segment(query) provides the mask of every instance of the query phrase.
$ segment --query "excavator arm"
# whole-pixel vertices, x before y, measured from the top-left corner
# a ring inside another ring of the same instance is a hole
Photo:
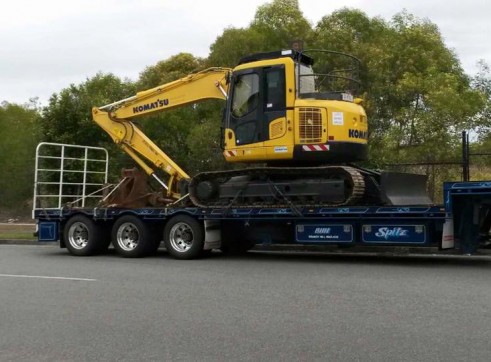
[[[214,67],[192,74],[180,79],[145,91],[139,92],[134,96],[100,107],[94,107],[92,111],[94,121],[109,134],[113,141],[117,144],[149,175],[155,178],[167,191],[167,196],[177,200],[182,196],[178,189],[178,183],[182,180],[189,180],[188,174],[184,171],[149,138],[141,130],[133,121],[139,117],[172,109],[189,104],[194,104],[209,99],[227,99],[228,79],[231,69]],[[156,169],[162,169],[169,177],[167,182],[160,180],[155,173]]]

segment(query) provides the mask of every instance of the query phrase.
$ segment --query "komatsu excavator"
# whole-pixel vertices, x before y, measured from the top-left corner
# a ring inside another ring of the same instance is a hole
[[[243,58],[234,69],[213,67],[160,86],[140,92],[133,96],[105,106],[93,108],[93,120],[149,175],[155,178],[165,189],[160,201],[164,203],[182,203],[202,207],[246,207],[253,206],[276,207],[303,207],[371,204],[406,205],[424,205],[432,203],[426,195],[426,177],[421,175],[379,172],[354,166],[353,162],[366,160],[368,131],[366,114],[360,98],[355,98],[358,81],[359,60],[349,55],[330,51],[316,51],[321,54],[340,57],[342,61],[319,63],[324,67],[320,72],[315,70],[312,53],[287,50],[250,55]],[[237,170],[204,172],[191,177],[167,156],[134,122],[139,117],[203,101],[208,99],[220,99],[225,101],[222,132],[222,143],[225,160],[232,163],[254,163],[262,165]],[[155,172],[159,169],[169,176],[166,181],[160,179]],[[325,69],[326,65],[333,67],[336,63],[340,68]]]

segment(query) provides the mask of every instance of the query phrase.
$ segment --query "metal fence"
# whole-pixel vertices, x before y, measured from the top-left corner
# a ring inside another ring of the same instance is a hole
[[[108,180],[108,152],[103,148],[42,142],[38,145],[36,151],[34,189],[33,210],[42,209],[59,209],[67,205],[85,207],[94,205],[103,195],[103,190]]]
[[[468,132],[462,131],[462,158],[459,160],[446,160],[438,162],[405,163],[397,164],[388,164],[384,165],[384,169],[391,171],[395,171],[422,174],[427,175],[428,178],[427,189],[429,197],[436,203],[443,203],[443,191],[442,186],[444,181],[463,181],[482,180],[482,177],[490,177],[487,175],[491,174],[491,153],[477,152],[471,152]],[[475,161],[478,158],[489,158],[489,162],[484,162],[484,166],[479,167]]]

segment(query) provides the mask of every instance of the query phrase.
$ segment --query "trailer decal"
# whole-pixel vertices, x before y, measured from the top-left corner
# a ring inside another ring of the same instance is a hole
[[[349,224],[306,224],[302,223],[296,225],[296,241],[302,243],[306,242],[329,243],[350,243],[354,241],[353,234],[353,227]]]
[[[427,242],[426,226],[422,224],[420,225],[409,225],[401,224],[397,225],[391,224],[365,224],[362,228],[362,241],[366,243],[390,243],[413,244],[423,244]]]

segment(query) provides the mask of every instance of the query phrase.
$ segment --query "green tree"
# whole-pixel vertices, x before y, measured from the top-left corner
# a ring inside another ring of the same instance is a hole
[[[181,78],[191,73],[201,70],[205,68],[205,61],[201,58],[195,57],[188,53],[179,53],[179,54],[172,56],[168,59],[159,62],[152,66],[147,66],[144,71],[140,73],[139,79],[137,85],[138,89],[143,90],[149,89]]]
[[[225,105],[222,101],[211,101],[200,105],[196,109],[197,115],[195,124],[190,131],[186,141],[188,150],[187,167],[194,173],[212,170],[219,170],[233,167],[226,163],[222,154],[221,141],[223,137],[221,130],[223,109]]]
[[[134,84],[127,80],[122,80],[111,74],[104,74],[100,73],[78,85],[73,84],[50,97],[48,106],[43,109],[40,121],[42,141],[103,147],[109,150],[114,169],[118,169],[129,160],[114,144],[110,138],[92,119],[92,107],[105,105],[130,96],[134,94],[135,90]]]
[[[139,122],[144,131],[168,156],[188,173],[192,174],[204,170],[203,165],[215,164],[217,157],[217,153],[221,153],[220,148],[215,146],[219,139],[219,135],[221,116],[221,111],[225,102],[215,101],[208,101],[203,103],[189,105],[143,118]],[[155,65],[147,67],[140,75],[137,87],[141,90],[148,89],[176,80],[194,72],[202,70],[206,67],[204,60],[185,53],[181,53],[159,62]]]
[[[483,60],[480,60],[478,63],[479,70],[475,77],[472,79],[472,83],[473,87],[481,93],[484,101],[484,105],[480,111],[477,115],[475,120],[476,126],[476,130],[480,136],[481,139],[486,139],[491,138],[491,73],[489,65]]]
[[[8,208],[19,209],[25,206],[32,195],[34,176],[34,158],[36,146],[39,140],[39,134],[38,123],[39,115],[36,100],[32,100],[29,104],[23,105],[12,104],[5,102],[0,105],[0,168],[2,171],[0,174],[0,208]]]
[[[303,16],[297,0],[276,0],[260,6],[257,10],[254,18],[248,27],[239,29],[231,27],[225,30],[210,47],[210,53],[207,64],[234,67],[243,56],[258,52],[267,51],[271,51],[290,48],[292,41],[300,39],[308,42],[313,35],[311,23]]]
[[[263,41],[264,35],[260,33],[255,29],[247,28],[241,28],[239,29],[231,27],[224,30],[223,34],[219,36],[210,48],[210,53],[207,62],[207,66],[212,66],[235,67],[241,58],[246,55],[261,51],[267,50]]]
[[[105,145],[109,142],[109,137],[104,137],[104,132],[92,121],[92,107],[105,105],[127,97],[134,93],[134,85],[128,81],[123,81],[111,74],[104,74],[100,73],[95,76],[78,85],[73,84],[50,97],[48,105],[42,110],[41,124],[43,136],[46,141],[52,142],[89,145],[94,146]]]
[[[478,136],[478,140],[471,145],[471,153],[480,154],[483,156],[473,156],[471,159],[471,164],[476,166],[479,170],[471,170],[471,176],[475,179],[491,179],[491,72],[488,64],[482,60],[478,62],[479,71],[473,79],[472,83],[475,89],[481,92],[484,100],[484,106],[476,117],[475,131]]]
[[[437,27],[428,20],[421,20],[405,12],[397,14],[389,23],[379,18],[370,19],[359,10],[343,9],[321,19],[316,28],[315,45],[322,48],[333,47],[337,50],[355,54],[364,64],[362,76],[365,105],[369,118],[369,139],[371,162],[377,164],[417,161],[434,161],[447,157],[450,149],[455,148],[459,141],[460,131],[467,128],[472,124],[474,116],[482,106],[482,98],[480,93],[471,88],[469,79],[463,71],[455,54],[445,45]]]
[[[286,49],[290,47],[290,42],[297,39],[308,40],[312,34],[312,26],[308,20],[304,17],[302,11],[300,10],[298,0],[274,0],[273,2],[262,5],[257,9],[254,19],[251,24],[250,28],[263,35],[262,40],[263,49],[269,50]]]

